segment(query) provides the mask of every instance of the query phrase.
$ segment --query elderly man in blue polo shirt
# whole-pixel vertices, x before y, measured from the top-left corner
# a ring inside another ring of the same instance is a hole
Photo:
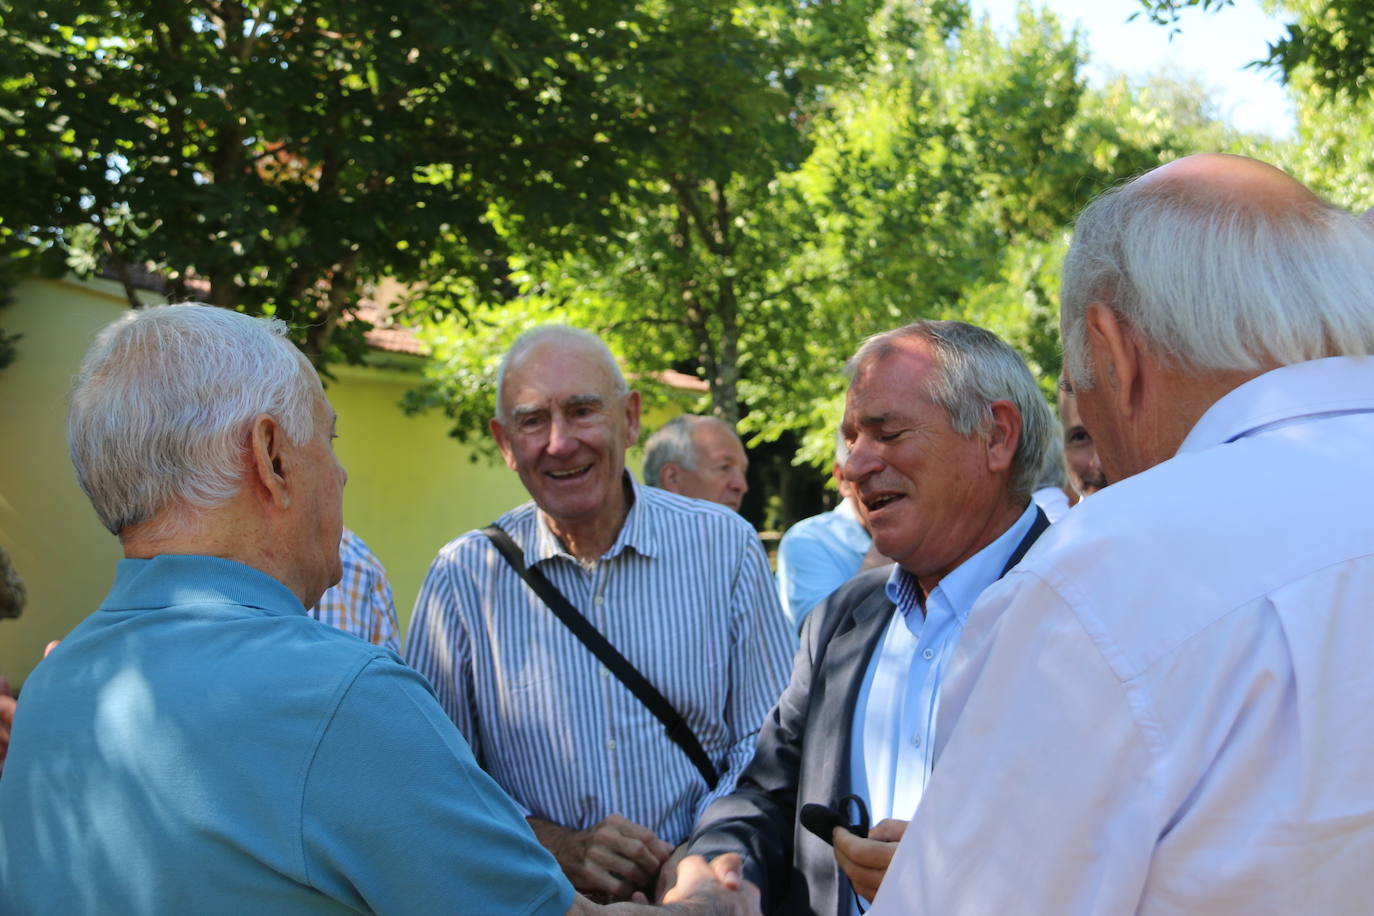
[[[315,622],[305,612],[340,575],[341,492],[347,476],[332,453],[335,417],[309,364],[280,336],[285,326],[206,306],[183,305],[133,311],[103,331],[85,360],[72,397],[68,436],[79,481],[124,552],[109,596],[37,668],[24,687],[0,794],[0,913],[476,913],[565,914],[600,910],[576,894],[507,797],[481,770],[423,679],[392,653]],[[718,912],[750,912],[753,906],[732,871],[689,859],[697,905]]]

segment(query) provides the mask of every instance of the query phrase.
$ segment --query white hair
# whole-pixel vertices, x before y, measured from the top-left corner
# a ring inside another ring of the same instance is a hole
[[[1083,319],[1089,303],[1105,304],[1137,330],[1169,365],[1186,370],[1255,370],[1331,356],[1356,356],[1374,353],[1374,231],[1352,215],[1316,198],[1279,209],[1254,200],[1193,200],[1173,186],[1139,187],[1131,183],[1100,196],[1081,212],[1064,266],[1061,299],[1066,373],[1074,387],[1088,387],[1092,379]]]
[[[1022,429],[1011,467],[1010,492],[1013,497],[1026,498],[1031,493],[1044,465],[1045,455],[1058,432],[1053,413],[1021,356],[995,334],[964,322],[925,320],[868,338],[845,366],[851,378],[867,361],[893,353],[904,339],[919,338],[929,342],[938,372],[927,382],[925,395],[944,410],[952,428],[959,436],[987,435],[992,417],[989,407],[993,401],[1009,400],[1020,413]]]
[[[174,504],[205,509],[223,504],[239,491],[244,470],[245,443],[253,418],[264,413],[275,417],[292,443],[305,443],[315,430],[314,403],[320,389],[319,380],[285,337],[287,326],[279,320],[256,318],[222,308],[190,303],[145,308],[130,312],[103,329],[86,355],[72,391],[68,421],[68,444],[78,480],[106,528],[117,535],[126,527],[149,521]]]
[[[616,359],[600,336],[580,328],[561,325],[545,325],[530,329],[519,335],[502,357],[496,372],[496,419],[503,424],[507,424],[509,419],[504,396],[504,380],[511,365],[526,352],[543,343],[554,342],[579,346],[596,356],[602,361],[613,385],[613,393],[622,397],[630,392]]]
[[[738,435],[730,425],[717,417],[684,414],[673,418],[666,423],[650,437],[645,446],[644,469],[645,482],[653,486],[661,486],[661,472],[667,464],[675,464],[687,471],[695,471],[697,467],[697,451],[693,436],[696,429],[703,423],[715,423],[738,439]]]

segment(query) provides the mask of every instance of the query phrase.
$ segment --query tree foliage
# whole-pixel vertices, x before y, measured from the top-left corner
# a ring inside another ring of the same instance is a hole
[[[519,304],[485,313],[476,333],[446,326],[430,402],[446,405],[459,431],[479,431],[490,409],[490,365],[514,331],[535,320],[562,320],[600,331],[654,396],[667,396],[652,379],[669,366],[697,372],[711,388],[693,409],[715,410],[766,441],[790,432],[808,433],[803,458],[827,463],[844,384],[841,366],[864,336],[922,317],[959,317],[989,326],[1017,345],[1049,386],[1058,372],[1057,275],[1066,229],[1080,205],[1107,186],[1201,143],[1220,145],[1225,137],[1193,89],[1163,80],[1090,89],[1082,78],[1080,45],[1048,15],[1023,12],[1016,32],[1003,38],[955,4],[933,14],[930,7],[886,11],[863,24],[867,65],[832,72],[778,114],[759,115],[753,136],[739,128],[731,136],[749,155],[694,157],[690,134],[659,171],[625,197],[623,231],[597,238],[591,247],[521,263]],[[675,162],[721,163],[689,183]],[[755,79],[777,71],[765,63]]]
[[[533,4],[496,0],[311,0],[200,0],[57,0],[0,5],[0,157],[13,189],[0,206],[0,245],[10,258],[50,250],[53,266],[104,264],[131,289],[136,268],[151,263],[172,279],[172,299],[203,290],[211,303],[285,317],[314,356],[358,340],[360,326],[340,325],[370,285],[385,277],[405,283],[431,309],[452,308],[502,291],[504,241],[493,218],[494,209],[552,250],[577,231],[604,231],[611,201],[629,181],[625,162],[653,131],[653,115],[632,102],[642,90],[644,25],[636,4],[614,0],[553,0]]]
[[[1296,19],[1286,25],[1285,35],[1269,45],[1261,64],[1276,68],[1290,81],[1300,70],[1311,85],[1327,92],[1352,98],[1369,96],[1374,90],[1374,6],[1366,0],[1298,0],[1273,4]],[[1152,21],[1178,30],[1182,11],[1190,7],[1215,12],[1234,5],[1233,0],[1140,0],[1143,13]]]

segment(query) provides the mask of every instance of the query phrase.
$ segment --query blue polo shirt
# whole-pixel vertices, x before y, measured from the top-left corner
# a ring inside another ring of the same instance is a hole
[[[314,621],[283,584],[240,563],[200,556],[163,556],[148,560],[122,560],[110,596],[31,674],[24,687],[0,791],[0,913],[405,913],[565,914],[574,892],[508,798],[481,770],[423,679],[391,653]]]

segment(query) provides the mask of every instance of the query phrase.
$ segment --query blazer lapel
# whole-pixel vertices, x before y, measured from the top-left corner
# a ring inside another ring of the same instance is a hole
[[[829,791],[824,803],[832,804],[839,791],[850,784],[850,746],[855,708],[864,676],[876,647],[889,621],[894,606],[886,595],[885,580],[859,603],[829,641],[815,683],[824,684],[824,694],[816,698],[822,704],[809,727],[819,726],[833,755]]]

